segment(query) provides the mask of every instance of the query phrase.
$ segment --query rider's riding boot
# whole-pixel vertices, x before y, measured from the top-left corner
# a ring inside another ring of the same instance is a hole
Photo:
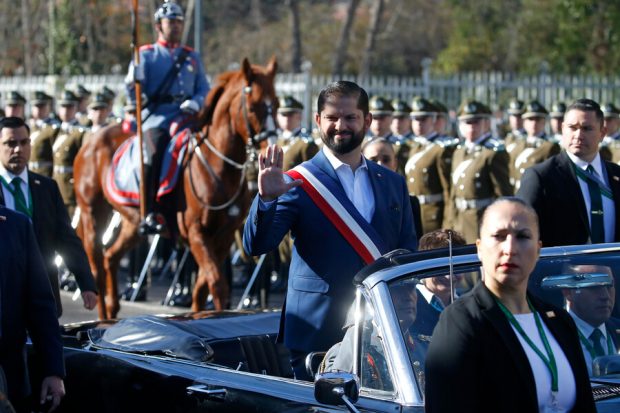
[[[140,224],[138,230],[141,235],[156,234],[160,234],[165,231],[166,227],[165,219],[162,214],[156,211],[156,195],[159,182],[155,182],[154,175],[157,175],[153,166],[144,164],[145,190],[145,210],[147,214],[144,220]]]

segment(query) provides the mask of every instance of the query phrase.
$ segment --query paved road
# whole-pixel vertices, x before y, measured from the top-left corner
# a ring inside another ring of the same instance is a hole
[[[168,276],[162,279],[155,274],[150,280],[146,301],[140,302],[132,302],[121,300],[121,309],[118,315],[119,319],[137,315],[148,314],[176,314],[190,311],[189,307],[174,307],[160,305],[166,296],[171,280]],[[80,296],[74,302],[73,298],[74,294],[70,292],[61,291],[61,300],[63,304],[63,314],[59,321],[62,324],[98,319],[97,310],[89,311],[84,308]],[[232,290],[232,307],[236,307],[243,293],[244,287],[238,281]],[[281,292],[272,292],[270,297],[269,308],[278,308],[282,305],[284,294]],[[120,286],[126,285],[126,274],[119,273]]]

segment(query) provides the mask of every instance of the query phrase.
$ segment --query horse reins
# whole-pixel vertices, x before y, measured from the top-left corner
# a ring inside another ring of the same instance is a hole
[[[198,133],[200,137],[199,141],[193,133],[191,142],[194,146],[190,153],[195,152],[200,162],[207,170],[214,180],[219,181],[219,179],[206,159],[199,146],[203,143],[218,157],[228,164],[241,171],[241,176],[238,187],[234,195],[229,200],[222,204],[214,206],[209,204],[201,199],[196,192],[191,168],[189,168],[190,187],[195,198],[206,208],[210,210],[223,210],[234,204],[237,199],[243,190],[247,167],[257,159],[257,152],[254,145],[268,138],[275,131],[262,132],[258,134],[254,134],[249,119],[247,109],[246,97],[251,91],[251,86],[244,86],[242,93],[242,99],[240,104],[239,113],[242,112],[244,120],[248,133],[248,139],[246,143],[246,160],[243,164],[236,162],[219,151],[209,140],[207,135],[202,135]],[[267,119],[272,113],[269,105],[267,112]],[[231,130],[234,134],[234,130],[231,119]]]

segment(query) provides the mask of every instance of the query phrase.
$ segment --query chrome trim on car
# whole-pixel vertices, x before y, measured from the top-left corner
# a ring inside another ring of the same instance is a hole
[[[388,287],[384,281],[375,285],[371,291],[371,301],[375,310],[375,316],[380,318],[379,324],[384,343],[387,349],[386,354],[390,368],[393,383],[396,390],[396,400],[403,405],[422,405],[423,399],[415,378],[413,372],[407,350],[400,331],[398,319]],[[385,311],[377,311],[377,309],[382,309]]]
[[[408,263],[381,270],[367,277],[363,282],[367,289],[371,289],[378,283],[384,281],[388,282],[407,274],[448,266],[449,262],[448,257],[444,257],[426,260],[419,262]],[[540,257],[559,256],[567,256],[581,254],[589,254],[613,251],[618,250],[620,253],[620,243],[611,243],[607,244],[596,244],[554,247],[549,247],[541,249]],[[474,264],[479,261],[476,254],[471,254],[453,257],[453,265],[457,265]]]

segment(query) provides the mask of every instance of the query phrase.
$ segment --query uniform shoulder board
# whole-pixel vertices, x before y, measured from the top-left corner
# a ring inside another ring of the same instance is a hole
[[[139,51],[144,51],[153,50],[154,48],[154,44],[148,44],[141,46],[139,49]]]
[[[186,45],[183,45],[182,48],[188,52],[193,52],[194,50],[194,49]]]
[[[448,136],[441,136],[435,140],[435,143],[442,147],[451,147],[456,146],[460,143],[459,139]]]
[[[484,142],[483,146],[494,151],[506,151],[505,146],[503,142],[496,138],[495,137],[491,137]]]

